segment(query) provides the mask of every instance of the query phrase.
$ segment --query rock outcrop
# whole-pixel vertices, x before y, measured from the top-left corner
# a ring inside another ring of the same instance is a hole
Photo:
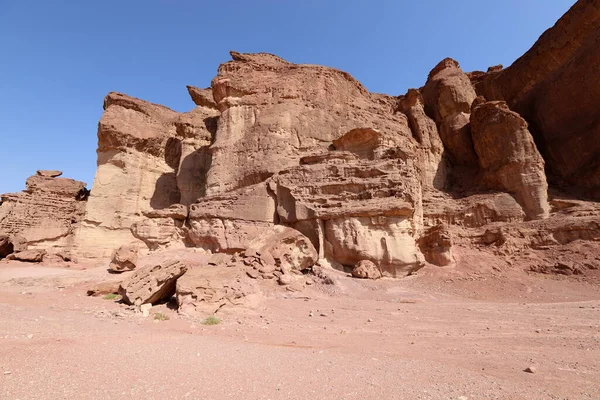
[[[427,114],[433,117],[437,124],[440,136],[445,148],[449,154],[452,162],[459,165],[476,165],[477,159],[471,138],[469,120],[472,103],[477,96],[469,78],[462,70],[455,60],[447,58],[439,63],[430,73],[426,84],[423,90],[423,97]]]
[[[515,112],[511,111],[504,102],[486,102],[473,107],[473,112],[471,116],[471,124],[472,136],[479,163],[485,174],[485,179],[491,187],[512,193],[530,219],[548,218],[549,208],[547,192],[548,187],[544,170],[544,161],[536,147],[528,128],[527,122]]]
[[[0,233],[9,237],[15,252],[22,251],[28,248],[45,250],[54,253],[70,249],[73,245],[75,232],[81,222],[85,209],[89,192],[85,187],[86,183],[64,178],[57,178],[63,173],[59,171],[39,171],[34,175],[28,178],[26,182],[26,189],[21,192],[0,195]]]
[[[232,60],[221,65],[209,88],[186,87],[196,108],[184,113],[118,93],[108,94],[98,129],[98,167],[90,197],[82,183],[59,178],[60,171],[40,171],[28,180],[25,193],[3,196],[0,215],[0,256],[10,251],[21,254],[16,234],[23,236],[36,252],[52,246],[78,257],[100,261],[115,271],[133,270],[119,289],[126,302],[139,305],[163,300],[176,294],[182,313],[214,312],[228,305],[248,305],[264,290],[298,291],[317,281],[335,283],[328,265],[361,278],[402,277],[424,267],[491,268],[526,266],[527,272],[565,272],[585,274],[600,258],[599,204],[576,197],[600,192],[600,147],[598,140],[600,90],[591,82],[599,64],[600,7],[596,1],[580,0],[531,50],[508,68],[490,67],[488,72],[464,73],[456,60],[446,58],[433,68],[423,87],[397,97],[369,92],[346,72],[327,67],[292,63],[273,55],[231,53]],[[147,265],[148,257],[164,257]]]
[[[530,50],[506,69],[485,74],[475,79],[477,92],[490,100],[505,100],[511,109],[517,112],[530,123],[535,140],[546,160],[546,165],[551,172],[571,184],[586,189],[588,195],[600,199],[600,121],[593,116],[600,105],[600,88],[589,80],[596,75],[600,64],[600,4],[595,0],[579,0],[556,24],[542,35]]]

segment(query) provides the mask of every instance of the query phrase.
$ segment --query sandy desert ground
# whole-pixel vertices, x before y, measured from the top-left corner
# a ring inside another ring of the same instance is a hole
[[[426,269],[403,280],[358,281],[340,274],[337,286],[317,286],[299,293],[279,293],[266,300],[259,309],[224,311],[219,325],[202,325],[202,319],[179,316],[166,304],[153,307],[147,318],[114,300],[85,296],[90,283],[106,278],[105,268],[34,266],[13,262],[2,262],[0,272],[0,399],[17,399],[315,399],[600,399],[600,285],[592,282],[512,271],[494,274],[450,270]],[[153,318],[157,312],[170,317],[164,322]],[[535,373],[524,372],[531,366]]]

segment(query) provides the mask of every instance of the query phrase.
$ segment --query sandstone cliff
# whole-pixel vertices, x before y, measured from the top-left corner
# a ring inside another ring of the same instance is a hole
[[[112,255],[117,266],[122,254],[167,254],[178,249],[199,249],[205,253],[229,253],[211,264],[210,274],[191,268],[179,295],[188,306],[194,297],[207,296],[219,265],[244,266],[228,274],[237,281],[233,297],[241,296],[244,279],[271,279],[291,289],[313,265],[330,266],[363,277],[398,277],[415,272],[426,264],[455,267],[479,262],[494,265],[534,265],[536,271],[552,270],[558,254],[568,255],[579,266],[596,264],[599,244],[598,204],[577,197],[596,195],[600,186],[600,156],[597,110],[600,99],[599,86],[589,79],[597,68],[600,7],[597,1],[580,0],[556,25],[545,33],[530,51],[508,68],[493,67],[487,72],[464,73],[458,62],[448,57],[433,68],[421,88],[396,96],[371,93],[347,73],[328,67],[291,63],[269,53],[245,54],[231,52],[231,60],[220,65],[209,89],[187,88],[195,108],[184,114],[116,92],[107,95],[98,129],[98,167],[88,202],[78,198],[82,185],[68,186],[63,215],[74,216],[41,239],[34,234],[46,216],[25,223],[26,204],[37,204],[60,179],[41,175],[28,182],[28,193],[3,199],[0,233],[25,233],[29,242],[68,248],[80,257],[105,262]]]

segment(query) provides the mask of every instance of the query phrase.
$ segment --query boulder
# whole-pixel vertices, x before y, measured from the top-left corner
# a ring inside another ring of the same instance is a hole
[[[157,265],[142,268],[135,271],[120,284],[119,293],[123,298],[124,302],[138,306],[145,304],[154,304],[160,301],[168,299],[174,295],[176,290],[176,282],[187,270],[187,266],[179,261],[174,260]]]
[[[452,252],[452,238],[448,228],[446,225],[438,225],[428,229],[425,233],[419,240],[419,246],[427,262],[439,266],[445,266],[450,265],[455,261]]]
[[[208,264],[190,268],[187,273],[178,279],[176,287],[177,300],[180,312],[189,315],[202,315],[211,314],[225,307],[252,306],[259,292],[255,283],[252,283],[240,265],[226,266]]]
[[[42,262],[46,254],[46,250],[36,249],[25,250],[20,252],[16,252],[10,255],[10,258],[18,261],[27,262],[37,263]]]
[[[138,260],[138,255],[139,249],[134,245],[125,245],[115,250],[115,251],[108,269],[112,272],[117,272],[130,271],[136,269],[137,264]]]
[[[371,261],[367,260],[360,260],[352,270],[352,276],[357,278],[366,279],[371,279],[375,280],[382,277],[381,271],[376,264]]]

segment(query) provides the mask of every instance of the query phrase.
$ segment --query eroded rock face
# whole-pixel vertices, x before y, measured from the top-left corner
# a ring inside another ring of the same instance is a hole
[[[199,106],[190,112],[181,114],[164,107],[118,93],[110,93],[106,98],[104,104],[105,111],[99,124],[98,133],[98,167],[82,227],[78,229],[76,242],[77,252],[84,258],[106,258],[121,244],[136,241],[130,229],[132,225],[142,220],[142,211],[163,209],[178,203],[188,204],[204,194],[206,170],[209,164],[208,146],[211,142],[218,111],[208,105]]]
[[[26,182],[26,189],[22,192],[1,195],[0,210],[0,232],[9,236],[15,252],[22,251],[29,247],[33,249],[47,250],[54,253],[68,249],[72,246],[74,239],[74,233],[80,224],[85,210],[87,197],[89,193],[85,187],[86,183],[64,178],[56,178],[62,173],[59,171],[39,171],[36,175],[29,177]]]
[[[490,100],[505,100],[510,108],[524,117],[532,126],[534,135],[550,171],[574,185],[587,189],[587,194],[600,199],[600,142],[598,138],[600,130],[600,120],[591,117],[600,106],[600,88],[590,82],[590,77],[595,76],[600,65],[600,8],[597,2],[592,0],[582,0],[576,2],[568,12],[551,28],[542,35],[529,51],[507,68],[484,75],[476,80],[477,92]]]
[[[207,194],[222,193],[261,182],[281,169],[297,165],[302,156],[328,147],[333,140],[354,129],[363,128],[376,129],[386,136],[409,139],[411,135],[406,117],[402,114],[394,114],[395,100],[389,96],[371,94],[358,82],[345,72],[321,66],[293,64],[270,54],[242,54],[231,52],[233,61],[220,65],[217,77],[212,82],[213,96],[221,112],[215,141],[211,147],[212,162],[207,181]]]
[[[571,197],[549,206],[543,155],[549,168],[564,178],[580,176],[582,185],[593,189],[596,175],[596,144],[592,139],[595,126],[595,87],[581,96],[585,105],[567,88],[580,88],[596,68],[596,19],[592,2],[580,2],[534,49],[509,68],[493,67],[487,72],[464,73],[456,61],[446,58],[431,71],[424,87],[397,97],[370,93],[348,74],[328,67],[292,64],[274,55],[230,53],[233,60],[221,65],[209,89],[187,88],[196,107],[186,114],[117,93],[108,94],[99,127],[98,169],[83,223],[78,223],[73,255],[104,259],[122,245],[132,243],[151,255],[193,250],[205,255],[216,253],[230,261],[210,265],[212,269],[203,271],[204,261],[182,282],[181,303],[192,308],[199,302],[212,306],[245,302],[246,281],[298,291],[315,263],[347,270],[358,265],[357,274],[369,277],[378,275],[400,277],[422,267],[425,263],[459,266],[481,254],[495,257],[526,253],[527,249],[544,252],[541,247],[576,248],[582,240],[591,247],[595,230],[581,221],[599,214],[592,204],[571,206]],[[30,194],[46,189],[48,180],[60,182],[56,171],[41,171],[28,184]],[[545,236],[530,242],[518,237],[521,231]],[[567,149],[563,162],[557,143],[563,140]],[[476,98],[476,92],[507,103]],[[560,108],[560,97],[570,99],[570,105]]]
[[[439,266],[446,266],[450,265],[454,262],[454,258],[452,254],[452,238],[447,226],[443,225],[438,225],[431,228],[420,238],[419,243],[420,248],[427,262]]]
[[[528,218],[533,219],[547,218],[549,214],[549,208],[547,192],[548,187],[544,170],[544,161],[536,147],[525,120],[516,113],[511,111],[504,102],[485,102],[474,107],[471,117],[472,137],[481,168],[485,171],[486,179],[491,186],[514,194],[516,199],[523,208]]]
[[[477,159],[470,136],[469,115],[471,111],[471,104],[477,96],[469,78],[462,70],[455,60],[447,58],[439,63],[430,73],[422,93],[427,113],[433,117],[438,126],[441,139],[450,156],[453,163],[460,165],[476,165]]]

